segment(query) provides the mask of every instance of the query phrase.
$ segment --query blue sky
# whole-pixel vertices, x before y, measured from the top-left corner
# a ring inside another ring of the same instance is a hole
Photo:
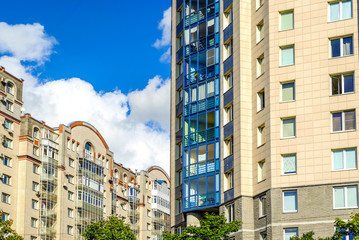
[[[171,4],[169,0],[153,0],[147,1],[141,0],[137,1],[111,0],[96,1],[92,0],[66,0],[60,1],[38,0],[31,1],[25,0],[6,0],[1,2],[7,9],[1,13],[1,19],[9,24],[26,24],[39,23],[43,25],[47,34],[54,37],[58,42],[53,49],[54,53],[46,63],[35,70],[34,74],[41,74],[38,79],[45,80],[75,77],[85,79],[93,85],[97,91],[109,91],[118,88],[125,92],[144,87],[149,79],[155,75],[160,75],[164,78],[170,77],[170,64],[158,61],[167,48],[156,49],[153,45],[157,38],[161,38],[162,31],[157,28],[165,10],[169,8]]]
[[[87,121],[98,129],[114,153],[115,161],[133,169],[145,169],[153,165],[159,165],[168,171],[170,154],[170,78],[169,50],[170,46],[170,0],[142,1],[108,1],[78,0],[50,1],[6,0],[1,2],[7,9],[1,14],[0,25],[0,65],[15,76],[24,79],[24,112],[29,113],[36,119],[45,121],[47,125],[54,127],[76,121]]]

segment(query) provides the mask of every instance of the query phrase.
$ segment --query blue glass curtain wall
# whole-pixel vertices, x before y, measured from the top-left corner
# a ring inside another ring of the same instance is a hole
[[[183,169],[183,212],[199,209],[218,206],[220,205],[220,129],[220,83],[219,79],[220,71],[220,65],[219,4],[219,0],[184,0],[184,30],[183,47],[184,55],[183,73],[184,77],[183,86]]]

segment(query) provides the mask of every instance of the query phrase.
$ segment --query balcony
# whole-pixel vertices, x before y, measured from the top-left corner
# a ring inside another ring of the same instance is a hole
[[[176,144],[178,144],[181,140],[182,142],[183,134],[183,128],[179,129],[176,133]]]
[[[224,43],[228,41],[228,39],[232,37],[233,35],[233,25],[232,23],[226,27],[223,32],[223,41]]]
[[[178,116],[183,113],[183,101],[180,101],[176,106],[176,116]]]
[[[223,73],[225,74],[230,71],[233,67],[233,55],[232,55],[226,59],[223,64]]]
[[[184,171],[185,175],[184,177],[190,177],[203,174],[209,173],[220,170],[219,164],[219,160],[212,160],[208,161],[205,161],[201,163],[195,164],[193,164],[189,166],[184,167]]]
[[[214,127],[209,129],[201,131],[197,133],[193,133],[184,137],[184,146],[187,147],[187,146],[205,142],[206,141],[210,141],[216,139],[214,138],[219,138],[219,129]]]
[[[210,97],[206,99],[198,101],[197,103],[189,104],[184,107],[184,114],[185,116],[206,110],[208,110],[217,106],[219,106],[219,97],[217,96],[215,97]]]
[[[181,47],[176,53],[176,63],[180,61],[183,57],[183,47]]]
[[[184,209],[189,210],[195,208],[206,208],[218,205],[220,202],[220,196],[219,192],[215,192],[211,193],[203,194],[199,195],[195,195],[188,197],[184,198]]]
[[[178,90],[182,85],[183,87],[183,72],[178,78],[177,76],[176,83],[176,90]]]

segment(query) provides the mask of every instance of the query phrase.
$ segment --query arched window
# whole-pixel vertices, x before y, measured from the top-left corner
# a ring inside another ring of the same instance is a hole
[[[93,148],[91,144],[92,143],[87,142],[85,145],[85,158],[91,160],[92,160],[93,156]]]
[[[33,138],[39,139],[39,130],[36,126],[33,130]]]
[[[127,174],[124,174],[123,179],[124,183],[127,183],[128,179]]]
[[[14,86],[11,82],[7,82],[6,85],[6,92],[11,94],[14,95]]]
[[[114,176],[117,180],[119,176],[118,171],[116,168]]]

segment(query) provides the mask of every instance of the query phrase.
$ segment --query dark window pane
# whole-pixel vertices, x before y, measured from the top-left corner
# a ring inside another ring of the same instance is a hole
[[[208,5],[215,3],[214,2],[214,0],[208,0]]]
[[[208,33],[207,34],[209,35],[214,33],[214,19],[210,20],[207,22]]]
[[[332,57],[336,57],[340,56],[340,39],[334,39],[336,40],[331,40],[331,47],[332,53]]]
[[[199,27],[199,39],[206,37],[206,22],[204,22],[200,24]]]
[[[197,11],[197,0],[191,0],[191,12]]]
[[[199,65],[199,69],[205,68],[206,66],[206,52],[202,52],[204,53],[199,54],[199,60],[198,58]]]
[[[216,189],[214,189],[215,183],[215,177],[213,176],[209,176],[208,179],[208,192],[212,192]]]
[[[351,73],[350,75],[344,75],[344,93],[347,93],[354,92],[354,77]]]
[[[333,131],[342,131],[342,113],[334,113],[332,114],[333,122]]]
[[[205,8],[206,6],[206,0],[199,0],[199,9]]]
[[[332,95],[334,95],[341,94],[342,90],[341,92],[341,75],[335,75],[337,76],[332,76]]]
[[[350,130],[355,129],[355,111],[347,111],[349,112],[345,112],[345,130]]]

